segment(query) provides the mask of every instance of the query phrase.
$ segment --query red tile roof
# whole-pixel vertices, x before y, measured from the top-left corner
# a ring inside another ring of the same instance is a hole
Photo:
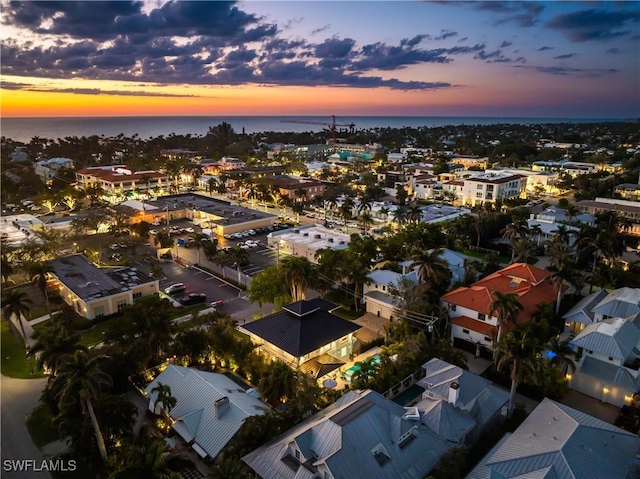
[[[503,293],[514,292],[518,294],[518,298],[523,307],[517,319],[520,324],[529,321],[538,304],[545,302],[551,304],[555,302],[557,296],[557,292],[551,280],[549,272],[528,264],[516,263],[494,273],[468,287],[461,287],[442,296],[441,300],[488,315],[495,316],[489,307],[493,299],[492,294],[496,291]]]
[[[464,328],[469,329],[487,336],[491,336],[497,334],[497,329],[496,327],[481,321],[470,318],[466,316],[458,316],[460,317],[451,318],[451,323]]]

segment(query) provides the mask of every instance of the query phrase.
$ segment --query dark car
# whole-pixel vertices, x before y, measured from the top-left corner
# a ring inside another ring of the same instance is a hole
[[[184,306],[188,306],[207,302],[206,301],[206,294],[202,293],[191,293],[182,297],[178,301]]]

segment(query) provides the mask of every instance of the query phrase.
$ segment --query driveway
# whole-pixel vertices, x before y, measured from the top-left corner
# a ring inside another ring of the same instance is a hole
[[[26,427],[26,419],[36,407],[48,378],[34,379],[17,379],[0,375],[1,403],[1,426],[2,430],[1,445],[2,471],[1,475],[3,479],[43,479],[52,477],[47,471],[36,472],[32,470],[19,472],[15,471],[9,471],[5,469],[5,460],[29,459],[35,460],[37,465],[41,464],[43,457],[42,453],[33,443]]]

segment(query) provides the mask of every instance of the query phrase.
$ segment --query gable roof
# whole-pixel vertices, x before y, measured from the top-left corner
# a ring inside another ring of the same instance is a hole
[[[475,420],[466,412],[452,405],[448,402],[440,399],[424,398],[413,406],[420,412],[421,421],[435,433],[439,436],[447,440],[457,443],[463,439],[465,435],[473,429],[477,424]]]
[[[516,292],[523,309],[518,315],[518,322],[523,323],[529,320],[537,305],[544,302],[551,304],[556,300],[556,290],[550,278],[550,272],[525,263],[515,263],[484,278],[468,287],[460,287],[442,296],[440,300],[492,316],[494,311],[490,311],[490,305],[493,300],[493,292],[498,291],[504,293]]]
[[[633,356],[640,356],[640,351],[636,348],[640,340],[640,329],[630,321],[622,318],[611,318],[603,321],[591,324],[585,327],[571,342],[573,345],[597,352],[606,356],[613,357],[624,361]]]
[[[176,405],[169,414],[175,421],[173,427],[186,441],[194,440],[213,459],[236,433],[248,417],[263,414],[270,409],[265,403],[248,394],[233,381],[223,374],[207,372],[191,368],[170,365],[145,388],[151,406],[157,397],[157,392],[152,392],[159,382],[170,387],[172,396],[177,400]],[[216,410],[216,401],[228,398],[228,407],[220,416]]]
[[[611,317],[616,317],[623,318],[640,313],[640,288],[635,288],[624,287],[612,291],[599,303],[593,309],[593,313]]]
[[[514,478],[556,478],[561,479],[590,478],[625,479],[633,463],[640,444],[640,438],[636,435],[564,405],[545,398],[516,431],[507,437],[492,450],[467,477],[467,479]]]
[[[577,322],[587,325],[594,321],[594,316],[593,308],[603,300],[609,293],[603,289],[593,293],[583,298],[566,313],[563,315],[563,319],[570,321]]]
[[[425,371],[425,377],[418,381],[419,385],[425,388],[425,396],[433,397],[448,401],[450,387],[455,381],[459,386],[458,400],[455,406],[469,412],[474,419],[482,426],[508,403],[509,393],[493,385],[489,380],[437,358],[433,358],[422,366]]]
[[[324,467],[328,468],[332,476],[353,479],[420,479],[430,472],[437,464],[444,453],[455,445],[437,436],[427,427],[417,420],[402,419],[406,409],[374,391],[350,391],[333,404],[302,423],[292,428],[268,443],[243,457],[243,461],[264,479],[288,479],[311,478]],[[300,451],[300,461],[295,460],[294,447]]]
[[[301,357],[331,342],[359,329],[359,325],[316,307],[307,301],[301,301],[285,306],[282,311],[272,314],[243,326],[246,330],[267,342],[296,357]],[[299,314],[300,310],[305,314]]]

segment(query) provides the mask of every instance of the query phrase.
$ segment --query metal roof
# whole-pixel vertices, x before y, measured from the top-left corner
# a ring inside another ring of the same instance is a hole
[[[420,479],[430,472],[437,464],[444,453],[455,445],[437,436],[427,427],[417,420],[402,419],[405,409],[373,391],[351,391],[327,408],[244,457],[244,461],[263,479],[290,479],[313,478],[317,471],[328,470],[333,478],[366,479]],[[295,455],[293,447],[301,453],[299,463],[292,461],[288,454]],[[384,461],[378,461],[374,455],[381,453],[386,456]],[[402,441],[410,436],[411,441]]]
[[[609,384],[621,387],[633,393],[637,392],[640,388],[640,381],[632,376],[632,375],[627,369],[608,362],[602,361],[590,356],[586,356],[580,369],[580,373],[589,375]]]
[[[426,398],[414,405],[420,413],[421,421],[439,436],[449,441],[460,442],[477,424],[475,420],[467,412],[455,407],[446,401],[439,399]]]
[[[594,315],[593,308],[603,300],[609,294],[608,291],[603,289],[584,297],[563,316],[563,319],[579,322],[586,325],[592,323],[594,319]]]
[[[314,351],[327,344],[359,329],[359,325],[335,315],[319,309],[302,316],[288,311],[286,306],[283,310],[245,325],[244,329],[294,356],[299,357]]]
[[[594,351],[606,356],[616,358],[623,361],[636,356],[633,351],[640,343],[640,329],[630,321],[620,318],[611,318],[603,321],[591,324],[585,327],[571,342],[575,346],[581,347],[587,350]]]
[[[608,317],[619,318],[625,318],[640,313],[640,289],[624,287],[611,291],[608,296],[601,301],[593,310],[594,313],[603,315]]]
[[[545,398],[516,431],[507,437],[486,456],[482,459],[477,467],[468,475],[466,479],[517,478],[527,478],[588,479],[592,478],[625,479],[640,446],[640,437],[581,412]]]
[[[265,403],[248,394],[233,381],[223,374],[201,371],[196,369],[170,365],[151,382],[145,389],[152,405],[158,394],[150,391],[160,383],[170,386],[172,396],[177,400],[176,405],[169,414],[175,420],[174,429],[188,441],[191,438],[214,459],[217,455],[240,428],[248,417],[263,414],[270,409]],[[219,415],[216,409],[216,401],[228,397],[228,407]]]

